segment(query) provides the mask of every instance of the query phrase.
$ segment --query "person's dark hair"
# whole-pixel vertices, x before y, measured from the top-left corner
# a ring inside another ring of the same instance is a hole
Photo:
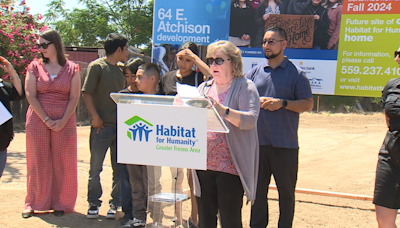
[[[192,52],[198,56],[198,49],[197,45],[193,42],[192,41],[188,41],[184,43],[179,47],[178,52],[179,52],[187,48],[191,50]]]
[[[104,43],[104,48],[107,56],[114,54],[119,47],[123,50],[123,49],[126,45],[128,43],[128,39],[124,36],[120,34],[115,33],[111,33],[107,35],[107,36]]]
[[[261,3],[266,7],[270,6],[269,5],[269,0],[265,0]],[[281,5],[282,3],[282,1],[280,0],[274,0],[277,5]]]
[[[266,31],[267,32],[274,32],[278,33],[279,37],[283,39],[283,40],[287,40],[287,35],[285,30],[279,27],[271,26],[273,27],[269,27]]]
[[[334,4],[338,3],[339,4],[343,4],[343,0],[337,0],[337,2],[335,3],[333,3],[328,0],[326,0],[322,5],[322,6],[326,6],[326,8],[330,8],[333,7]]]
[[[125,74],[125,70],[128,69],[134,74],[136,74],[137,70],[138,70],[139,66],[145,63],[141,58],[133,58],[129,59],[125,64],[124,67],[124,72]]]
[[[143,73],[147,75],[145,76],[150,76],[154,75],[156,77],[156,81],[158,82],[160,78],[160,71],[158,65],[154,63],[147,63],[140,65],[138,69],[143,70]]]
[[[163,58],[164,64],[165,62],[168,66],[169,64],[169,55],[171,48],[172,48],[170,44],[163,44],[160,46],[163,46],[165,48],[166,52]]]
[[[52,29],[47,29],[40,34],[40,37],[52,43],[55,47],[57,54],[57,60],[59,64],[59,65],[63,66],[66,64],[66,60],[64,46],[61,37],[58,32]],[[42,60],[44,63],[48,63],[49,61],[50,60],[42,55]]]

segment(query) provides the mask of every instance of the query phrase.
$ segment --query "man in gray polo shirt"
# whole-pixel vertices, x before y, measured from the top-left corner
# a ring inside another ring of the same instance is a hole
[[[279,228],[285,228],[292,227],[292,223],[294,215],[295,197],[294,193],[297,180],[298,162],[298,135],[299,113],[312,110],[313,106],[313,99],[309,81],[304,72],[290,61],[284,55],[284,50],[287,46],[287,40],[286,33],[282,28],[276,27],[269,27],[264,36],[262,46],[267,60],[253,68],[247,73],[246,77],[254,81],[257,87],[260,96],[261,108],[258,121],[258,133],[260,145],[260,159],[258,183],[255,203],[252,207],[250,224],[251,228],[265,228],[268,224],[268,202],[267,200],[268,188],[272,174],[273,175],[279,192],[279,199],[280,213],[278,225]]]

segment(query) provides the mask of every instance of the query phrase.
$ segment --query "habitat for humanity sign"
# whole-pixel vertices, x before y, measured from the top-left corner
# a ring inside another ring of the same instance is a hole
[[[207,161],[207,110],[201,108],[151,105],[141,104],[117,104],[118,115],[117,128],[118,126],[117,143],[118,163],[161,166],[166,166],[184,168],[201,169],[205,170]]]
[[[229,33],[230,13],[230,0],[187,0],[183,1],[179,0],[155,0],[154,7],[153,40],[155,44],[161,44],[165,43],[172,44],[181,44],[187,41],[192,41],[199,45],[207,45],[217,40],[228,40]]]

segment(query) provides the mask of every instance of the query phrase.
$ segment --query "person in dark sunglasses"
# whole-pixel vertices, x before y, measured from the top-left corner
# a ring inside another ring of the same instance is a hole
[[[382,147],[380,148],[377,165],[373,204],[375,204],[376,214],[376,218],[378,223],[378,227],[382,228],[391,227],[396,227],[396,220],[398,212],[400,208],[400,188],[399,184],[400,162],[400,140],[399,136],[400,126],[400,115],[399,113],[400,105],[399,101],[400,97],[400,78],[395,78],[388,81],[382,92],[381,103],[382,108],[384,109],[386,121],[388,128]],[[394,54],[395,60],[400,68],[400,47]]]
[[[37,45],[39,49],[47,49],[48,48],[50,44],[54,43],[52,42],[45,42],[41,43],[37,44]]]
[[[241,211],[245,191],[248,202],[255,200],[258,165],[258,143],[256,123],[260,109],[259,97],[254,83],[244,77],[242,70],[243,66],[241,52],[234,44],[228,41],[216,41],[207,47],[207,61],[212,72],[213,80],[201,84],[198,89],[201,94],[208,97],[230,130],[228,134],[207,132],[207,171],[198,170],[192,173],[195,180],[195,191],[199,212],[199,227],[217,228],[217,214],[219,213],[222,228],[242,228]]]
[[[27,175],[28,183],[24,210],[22,216],[26,218],[32,217],[34,210],[43,211],[54,210],[54,216],[61,216],[65,213],[73,212],[77,196],[77,135],[75,111],[80,95],[80,66],[66,59],[62,39],[57,31],[49,29],[40,34],[38,46],[42,56],[40,60],[33,61],[28,67],[26,78],[26,96],[30,105],[26,116]]]
[[[279,201],[280,209],[279,222],[278,227],[291,228],[294,215],[295,197],[295,188],[297,180],[298,162],[298,139],[297,135],[299,120],[299,113],[312,110],[313,106],[313,97],[309,81],[304,71],[292,63],[288,58],[284,56],[284,51],[287,46],[287,36],[284,29],[277,27],[271,27],[267,29],[263,39],[263,48],[266,60],[253,68],[247,73],[246,77],[254,81],[260,94],[260,101],[261,108],[258,120],[258,136],[260,143],[260,158],[258,183],[256,199],[252,207],[250,225],[251,228],[265,228],[268,224],[268,204],[267,197],[270,180],[272,175],[274,175],[280,197]]]

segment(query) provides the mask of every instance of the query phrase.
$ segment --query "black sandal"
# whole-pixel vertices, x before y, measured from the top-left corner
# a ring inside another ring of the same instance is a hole
[[[32,217],[34,213],[34,211],[30,211],[28,212],[24,212],[23,211],[22,216],[24,219]]]

